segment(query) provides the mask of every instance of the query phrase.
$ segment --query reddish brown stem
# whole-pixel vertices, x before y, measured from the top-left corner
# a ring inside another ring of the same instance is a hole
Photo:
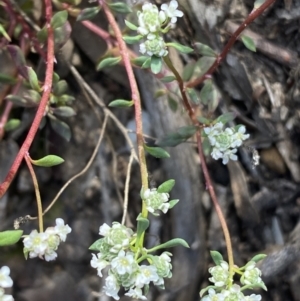
[[[13,179],[25,155],[28,151],[30,147],[38,129],[41,121],[44,115],[51,91],[52,86],[52,82],[54,62],[54,41],[53,30],[50,25],[51,20],[52,16],[52,5],[51,0],[45,0],[46,16],[46,22],[48,30],[47,47],[47,63],[45,79],[43,93],[39,106],[32,124],[25,140],[19,151],[19,152],[4,181],[0,186],[0,197],[2,197],[7,190]]]
[[[239,27],[234,33],[231,37],[228,42],[225,46],[222,52],[216,59],[214,63],[204,75],[186,84],[186,87],[194,87],[200,84],[212,74],[224,59],[238,38],[238,37],[247,26],[257,18],[269,7],[277,0],[267,0],[258,8],[253,10],[246,19]]]

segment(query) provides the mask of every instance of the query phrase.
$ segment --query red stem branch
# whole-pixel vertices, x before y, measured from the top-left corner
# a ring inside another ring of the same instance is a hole
[[[15,160],[8,173],[4,181],[0,186],[0,198],[4,195],[12,181],[25,155],[28,151],[36,134],[39,127],[41,121],[44,115],[51,91],[52,86],[52,82],[54,62],[54,41],[53,30],[50,25],[51,20],[52,16],[52,5],[51,0],[45,0],[46,14],[46,22],[48,30],[47,47],[47,63],[45,79],[43,93],[39,106],[32,124],[30,129],[25,140],[18,153]]]
[[[238,38],[238,37],[246,27],[262,14],[265,10],[273,4],[276,0],[267,0],[258,8],[253,10],[246,19],[233,34],[225,46],[222,52],[216,59],[214,63],[204,75],[186,84],[186,87],[194,87],[200,84],[212,74],[217,68],[224,59]]]

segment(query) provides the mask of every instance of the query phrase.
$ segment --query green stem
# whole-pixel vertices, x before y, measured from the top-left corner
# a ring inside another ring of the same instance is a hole
[[[28,153],[26,153],[24,157],[24,158],[26,162],[32,178],[34,186],[36,197],[38,212],[39,230],[40,233],[44,232],[43,225],[43,214],[42,205],[39,188],[37,179],[31,161],[31,159]]]

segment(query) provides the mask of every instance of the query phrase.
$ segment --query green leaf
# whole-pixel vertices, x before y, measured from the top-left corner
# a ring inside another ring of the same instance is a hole
[[[212,147],[210,143],[208,138],[206,137],[205,137],[202,142],[202,145],[203,151],[205,155],[206,156],[207,156],[211,153]]]
[[[197,116],[197,120],[202,124],[209,125],[213,122],[212,121],[204,117],[200,116],[198,118]]]
[[[39,42],[43,44],[47,41],[48,32],[46,27],[44,27],[39,31],[37,33],[37,37]]]
[[[158,98],[167,94],[168,94],[168,91],[165,89],[159,89],[157,90],[156,90],[154,94],[154,98]]]
[[[130,100],[118,99],[113,101],[108,104],[109,107],[130,107],[134,105],[134,104],[133,100]]]
[[[109,67],[116,65],[121,61],[121,57],[107,57],[109,58],[102,59],[98,65],[97,64],[96,70],[98,71],[104,68]]]
[[[107,4],[110,8],[112,10],[119,13],[129,13],[133,11],[131,9],[130,6],[125,3],[121,2],[116,2],[114,3],[107,3]]]
[[[151,70],[153,74],[157,74],[161,71],[162,67],[163,63],[162,65],[162,58],[160,57],[158,57],[154,55],[151,58]]]
[[[220,265],[220,264],[223,260],[223,259],[222,255],[219,252],[215,251],[210,251],[211,256],[213,260],[216,265]]]
[[[13,104],[24,107],[34,107],[38,104],[29,99],[23,98],[19,96],[15,95],[9,95],[5,97],[5,99],[11,101]]]
[[[69,39],[71,34],[72,28],[69,22],[67,21],[66,21],[63,26],[54,29],[54,38],[55,50],[58,50],[62,48],[68,40]]]
[[[175,180],[173,179],[169,179],[171,180],[166,181],[160,185],[157,189],[157,192],[162,193],[169,193],[171,191],[175,184]]]
[[[54,84],[53,91],[53,92],[56,96],[60,96],[64,94],[68,89],[68,85],[66,81],[65,80],[61,80]]]
[[[186,139],[181,137],[178,133],[173,133],[169,134],[156,140],[155,144],[159,146],[164,147],[168,146],[170,147],[174,147],[184,142],[185,142]]]
[[[8,231],[4,231],[0,232],[0,245],[1,247],[6,246],[12,245],[18,242],[20,239],[23,233],[23,231],[21,230],[6,230]]]
[[[6,130],[4,131],[11,131],[17,128],[21,123],[22,122],[18,119],[9,119],[5,125],[4,129]]]
[[[73,102],[75,99],[74,97],[70,95],[65,94],[63,95],[59,97],[58,96],[58,100],[57,103],[65,105],[65,104]]]
[[[150,147],[144,144],[144,147],[147,152],[148,153],[153,156],[157,158],[169,158],[170,156],[168,152],[163,149],[159,147]]]
[[[0,24],[0,34],[2,34],[6,39],[6,40],[10,42],[11,40],[10,36],[8,35],[2,24]]]
[[[131,62],[137,66],[141,67],[146,61],[150,59],[148,56],[140,56],[136,58],[131,60]]]
[[[192,63],[188,63],[184,68],[183,71],[182,78],[185,82],[190,80],[194,72],[195,68],[195,62],[190,62]]]
[[[255,255],[251,260],[252,261],[256,262],[256,263],[267,257],[267,255],[265,254],[257,254],[259,255]]]
[[[199,42],[196,42],[195,45],[196,48],[200,55],[201,54],[202,56],[213,57],[217,57],[217,55],[212,48],[211,48],[207,45],[203,44]]]
[[[202,56],[196,63],[196,65],[194,74],[198,77],[199,77],[205,74],[214,63],[216,59],[211,57],[206,56]]]
[[[86,8],[82,10],[81,11],[79,15],[77,16],[76,21],[90,20],[96,16],[99,12],[101,8],[100,6],[95,6],[97,7],[92,7]]]
[[[48,116],[50,119],[51,126],[55,132],[67,141],[70,141],[71,137],[71,131],[68,125],[64,122],[60,120],[59,120],[52,115],[48,114]]]
[[[139,214],[139,216],[137,218],[137,244],[143,236],[146,230],[148,229],[149,225],[149,221],[148,219],[141,216],[141,214]]]
[[[36,91],[41,91],[41,88],[40,88],[37,76],[35,72],[32,68],[33,67],[26,67],[27,69],[29,82],[32,89],[34,89]]]
[[[179,43],[173,42],[170,43],[166,43],[166,45],[174,48],[183,53],[190,53],[194,51],[195,50],[187,46],[185,46]]]
[[[54,85],[58,83],[60,79],[60,76],[56,73],[54,71],[53,76],[53,83]]]
[[[103,239],[104,238],[101,238],[97,240],[89,247],[89,250],[94,251],[100,251]]]
[[[253,40],[248,36],[242,35],[241,38],[242,41],[246,48],[247,48],[251,51],[256,52],[256,46]]]
[[[169,83],[177,79],[176,78],[176,77],[172,75],[170,76],[166,76],[160,79],[163,83]]]
[[[169,209],[172,209],[179,201],[179,199],[174,199],[176,200],[170,200],[169,203],[170,207],[169,205]]]
[[[219,116],[215,121],[216,123],[221,122],[224,124],[228,123],[229,122],[234,120],[236,116],[236,114],[232,112],[228,112],[226,113],[225,113]]]
[[[127,36],[123,36],[123,40],[128,44],[134,44],[140,41],[143,37],[142,35],[131,36],[125,35]]]
[[[142,69],[146,69],[150,68],[151,64],[151,57],[148,57],[148,58],[143,64],[141,67]]]
[[[17,79],[13,77],[3,73],[0,73],[0,83],[5,84],[10,84],[12,85],[17,83]]]
[[[185,240],[178,238],[176,238],[154,247],[148,250],[148,253],[156,251],[160,249],[164,249],[178,246],[182,246],[188,248],[189,248],[189,246]]]
[[[198,128],[195,126],[183,126],[185,127],[181,127],[177,129],[178,134],[183,138],[187,139],[191,137],[197,132]]]
[[[208,79],[210,80],[205,80],[204,85],[201,90],[200,93],[200,95],[201,103],[205,105],[209,105],[207,104],[211,101],[213,92],[213,87],[212,80]]]
[[[68,13],[67,10],[63,10],[63,11],[58,12],[54,14],[51,20],[51,25],[53,29],[56,29],[63,26],[66,22],[68,17]]]
[[[173,112],[176,112],[178,107],[178,104],[174,98],[169,94],[168,97],[168,104],[170,108]]]
[[[136,30],[135,31],[139,28],[137,26],[130,22],[126,20],[125,19],[125,23],[128,28],[132,30]]]
[[[198,105],[199,105],[200,101],[199,103],[199,98],[197,93],[195,89],[191,88],[187,88],[186,91],[188,94],[190,98],[193,103],[193,104]]]
[[[48,155],[42,158],[37,160],[32,160],[31,158],[31,163],[37,166],[50,167],[61,164],[64,162],[64,158],[63,160],[61,157],[54,155]]]
[[[63,117],[71,117],[76,115],[76,113],[73,108],[72,108],[68,106],[59,106],[61,107],[53,108],[52,110],[54,115],[60,116]]]

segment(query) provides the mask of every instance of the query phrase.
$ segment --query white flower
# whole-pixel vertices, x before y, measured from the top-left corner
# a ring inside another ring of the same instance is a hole
[[[142,12],[140,11],[137,12],[139,26],[137,30],[140,34],[144,36],[148,34],[148,33],[152,33],[159,32],[161,28],[162,23],[165,21],[165,14],[163,13],[159,13],[157,6],[150,3],[145,3],[142,7]]]
[[[229,267],[227,262],[223,261],[220,264],[220,265],[213,267],[209,268],[209,272],[212,276],[212,277],[208,279],[212,282],[213,282],[216,287],[222,287],[226,285],[228,280],[229,274]]]
[[[136,287],[140,287],[141,289],[146,283],[146,285],[150,283],[151,281],[155,282],[159,280],[159,276],[158,276],[156,267],[151,265],[147,266],[148,265],[141,265],[140,268],[136,278]]]
[[[13,281],[11,277],[9,276],[10,272],[10,268],[6,266],[3,266],[0,270],[0,286],[4,288],[11,287],[12,287],[13,283]]]
[[[109,232],[111,228],[112,227],[108,226],[105,222],[103,225],[99,227],[99,234],[103,236],[106,236]]]
[[[69,226],[64,224],[64,220],[60,218],[57,218],[56,221],[56,226],[54,228],[56,232],[56,233],[60,238],[61,241],[65,242],[67,234],[68,234],[72,231],[70,227]]]
[[[31,258],[38,257],[42,258],[48,246],[48,240],[47,242],[49,235],[46,233],[38,233],[37,230],[33,230],[28,236],[24,238],[24,242],[25,252],[29,253],[29,257]]]
[[[231,149],[227,150],[223,153],[223,158],[222,162],[225,166],[229,161],[230,158],[232,161],[236,161],[238,159],[237,155],[234,154],[237,152],[237,149],[232,149],[230,150]]]
[[[225,300],[236,301],[244,301],[244,296],[242,292],[240,290],[240,286],[235,284],[228,290],[223,290],[222,293],[225,297]]]
[[[233,136],[233,142],[231,147],[233,147],[233,148],[241,146],[244,140],[248,139],[250,136],[249,134],[245,134],[246,130],[245,125],[244,127],[243,125],[239,127],[237,131]]]
[[[0,301],[14,301],[14,298],[10,295],[5,295],[5,293],[3,289],[1,287],[0,290]]]
[[[183,12],[179,10],[177,10],[178,5],[177,1],[173,0],[172,0],[169,5],[169,6],[166,4],[162,4],[161,6],[161,10],[165,13],[167,17],[171,19],[171,23],[173,24],[177,22],[177,17],[181,17],[183,16]]]
[[[246,285],[249,285],[262,284],[263,282],[261,278],[261,272],[256,266],[255,268],[256,263],[254,261],[250,261],[246,266],[245,272],[241,278],[241,282]]]
[[[162,37],[154,35],[155,34],[150,34],[147,36],[147,40],[143,43],[140,44],[140,46],[139,50],[142,54],[146,54],[146,52],[149,56],[153,56],[154,55],[160,57],[166,56],[168,53],[165,43]]]
[[[51,261],[56,259],[57,255],[57,253],[53,250],[49,249],[51,250],[46,250],[45,254],[44,255],[45,260],[47,261]]]
[[[127,274],[125,273],[132,274],[136,266],[134,263],[135,263],[134,256],[134,254],[130,252],[125,253],[125,251],[121,250],[116,258],[113,259],[111,263],[112,268],[116,271],[117,274],[122,275]]]
[[[211,153],[211,156],[216,160],[217,160],[223,157],[223,154],[218,148],[214,147]]]
[[[216,293],[214,289],[212,288],[211,287],[208,291],[208,295],[207,295],[200,300],[205,301],[223,301],[225,297],[223,293]]]
[[[148,189],[144,192],[143,197],[144,202],[145,200],[146,207],[148,211],[155,215],[158,215],[155,210],[160,210],[164,213],[166,213],[171,205],[168,202],[169,198],[169,194],[167,193],[160,193],[154,188],[150,189]]]
[[[119,300],[120,298],[118,295],[118,293],[120,289],[120,287],[117,281],[117,280],[114,275],[109,275],[105,280],[105,285],[103,288],[103,290],[107,296],[111,296],[112,297],[116,300]]]
[[[258,295],[252,294],[249,296],[245,296],[244,301],[260,301],[262,297],[260,296],[262,295]]]
[[[102,269],[104,269],[109,263],[105,260],[102,259],[102,254],[100,253],[96,254],[98,255],[92,254],[92,258],[93,257],[90,263],[92,267],[97,269],[97,272],[98,276],[102,277]]]
[[[124,294],[127,296],[131,297],[135,299],[147,300],[148,299],[144,296],[141,288],[135,287],[137,288],[130,288],[130,290],[126,293]]]

